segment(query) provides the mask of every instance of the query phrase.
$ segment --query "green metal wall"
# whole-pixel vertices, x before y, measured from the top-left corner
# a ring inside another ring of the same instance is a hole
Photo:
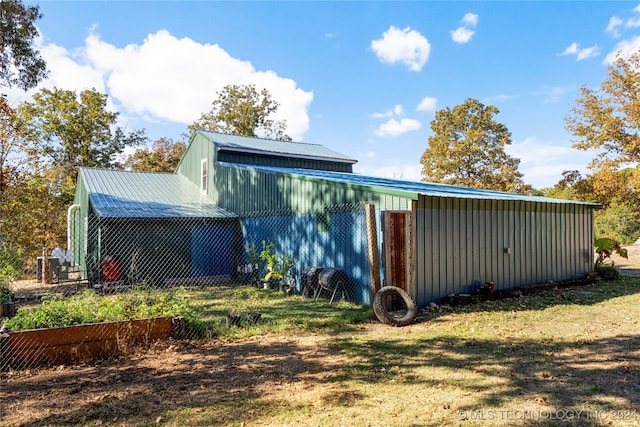
[[[215,173],[214,162],[217,160],[214,146],[209,140],[196,132],[193,139],[190,143],[175,173],[183,175],[183,176],[200,188],[201,163],[203,159],[208,159],[209,163],[208,176],[208,195],[212,195],[212,189],[213,177]]]
[[[223,208],[240,215],[250,212],[280,210],[291,210],[297,213],[321,211],[328,206],[338,204],[368,202],[375,203],[380,209],[409,209],[411,201],[411,193],[380,191],[370,188],[318,179],[307,178],[292,174],[278,173],[269,173],[239,168],[216,166],[214,186],[216,190],[215,194],[211,194],[214,203]]]
[[[74,252],[74,263],[80,267],[81,272],[86,272],[86,259],[85,236],[87,232],[87,220],[90,210],[88,192],[81,172],[77,177],[76,189],[74,199],[74,205],[79,207],[73,210],[70,224],[72,233],[71,238],[71,245],[70,249]],[[86,279],[86,277],[83,273],[83,278]]]
[[[273,156],[264,156],[253,154],[222,151],[218,151],[218,160],[231,163],[246,164],[292,168],[298,168],[352,173],[352,164],[348,163],[296,158],[291,157]]]
[[[593,206],[536,202],[462,199],[426,197],[421,196],[418,201],[416,235],[417,254],[416,261],[417,293],[416,298],[419,305],[424,305],[452,293],[466,293],[472,291],[475,284],[493,281],[497,290],[512,288],[525,285],[582,278],[593,269]]]

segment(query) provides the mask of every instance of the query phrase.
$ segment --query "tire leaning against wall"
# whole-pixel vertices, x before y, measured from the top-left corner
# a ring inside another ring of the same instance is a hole
[[[413,323],[417,315],[417,307],[415,302],[411,296],[403,289],[395,286],[384,286],[376,293],[374,298],[373,309],[376,316],[381,322],[393,326],[404,326]],[[401,317],[396,317],[389,313],[385,304],[387,297],[394,294],[402,299],[407,308],[407,312]]]

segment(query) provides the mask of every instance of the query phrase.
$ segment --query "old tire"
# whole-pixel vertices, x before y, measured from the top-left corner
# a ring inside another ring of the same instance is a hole
[[[375,294],[373,308],[376,317],[383,323],[394,326],[404,326],[413,323],[417,315],[417,309],[416,304],[411,296],[404,290],[395,286],[384,286]],[[389,306],[389,302],[394,296],[402,301],[403,305],[406,306],[406,310],[400,310],[400,313],[390,311]]]

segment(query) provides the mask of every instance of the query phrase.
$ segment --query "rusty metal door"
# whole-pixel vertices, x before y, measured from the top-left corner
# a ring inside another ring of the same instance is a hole
[[[391,285],[399,287],[412,293],[413,289],[413,269],[414,263],[412,211],[383,211],[383,218],[384,265],[385,279],[385,285]]]

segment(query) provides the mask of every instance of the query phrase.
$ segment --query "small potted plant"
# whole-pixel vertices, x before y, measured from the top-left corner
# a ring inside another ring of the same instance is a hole
[[[15,311],[14,294],[10,288],[5,284],[0,282],[0,318],[7,317],[9,318],[15,316]]]
[[[261,258],[265,261],[267,272],[263,279],[265,289],[269,289],[276,288],[288,295],[295,287],[295,279],[293,271],[295,264],[295,258],[290,255],[282,255],[275,252],[276,244],[272,243],[265,245],[263,241],[263,249],[260,254]]]

